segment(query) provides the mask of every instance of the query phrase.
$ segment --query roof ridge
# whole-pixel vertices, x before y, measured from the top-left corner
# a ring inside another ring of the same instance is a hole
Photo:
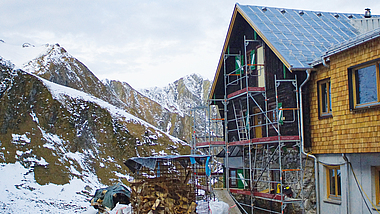
[[[362,13],[356,13],[344,12],[328,11],[314,10],[302,9],[292,8],[282,7],[264,6],[253,5],[243,4],[238,4],[237,2],[237,5],[242,6],[257,7],[261,7],[262,9],[266,8],[282,10],[282,9],[296,11],[312,12],[319,13],[339,14],[348,14],[363,15],[363,19],[364,17],[364,12]],[[378,15],[371,15],[374,16],[380,16]]]

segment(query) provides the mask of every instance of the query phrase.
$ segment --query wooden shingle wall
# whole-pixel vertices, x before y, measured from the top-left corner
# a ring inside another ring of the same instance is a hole
[[[313,71],[310,80],[310,93],[309,97],[310,105],[310,115],[311,119],[310,123],[312,148],[312,153],[316,154],[331,153],[357,153],[380,152],[380,108],[370,108],[359,110],[350,111],[349,102],[348,68],[352,66],[356,65],[380,58],[380,38],[378,38],[336,54],[330,57],[330,68],[320,66],[317,71]],[[331,86],[332,108],[332,117],[320,119],[318,116],[318,101],[317,82],[330,77]]]

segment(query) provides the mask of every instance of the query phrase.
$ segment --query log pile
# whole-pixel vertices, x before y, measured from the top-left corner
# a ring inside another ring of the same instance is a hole
[[[131,183],[131,187],[132,191],[130,200],[132,205],[133,213],[138,214],[167,214],[171,213],[182,214],[196,214],[195,192],[194,187],[187,182],[186,179],[184,180],[176,178],[156,177],[133,182]]]

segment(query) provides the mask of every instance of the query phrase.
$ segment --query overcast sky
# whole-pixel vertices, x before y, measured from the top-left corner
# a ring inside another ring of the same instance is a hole
[[[63,47],[72,55],[84,63],[100,79],[114,79],[127,82],[137,89],[158,86],[164,86],[188,74],[197,73],[208,79],[213,79],[236,0],[109,0],[105,1],[95,0],[82,1],[78,0],[63,1],[39,0],[30,1],[12,0],[0,0],[0,38],[9,44],[21,45],[26,42],[36,45],[59,43]],[[374,0],[271,0],[240,0],[239,4],[244,4],[285,8],[335,12],[364,13],[364,8],[372,8],[372,14],[380,14],[380,0]]]

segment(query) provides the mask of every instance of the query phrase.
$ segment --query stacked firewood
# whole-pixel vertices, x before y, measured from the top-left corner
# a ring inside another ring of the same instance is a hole
[[[184,214],[194,214],[196,211],[195,195],[193,187],[186,182],[179,180],[181,179],[162,177],[158,177],[154,178],[144,179],[144,181],[135,181],[131,183],[131,187],[132,191],[130,200],[134,214],[167,214],[171,213]]]

